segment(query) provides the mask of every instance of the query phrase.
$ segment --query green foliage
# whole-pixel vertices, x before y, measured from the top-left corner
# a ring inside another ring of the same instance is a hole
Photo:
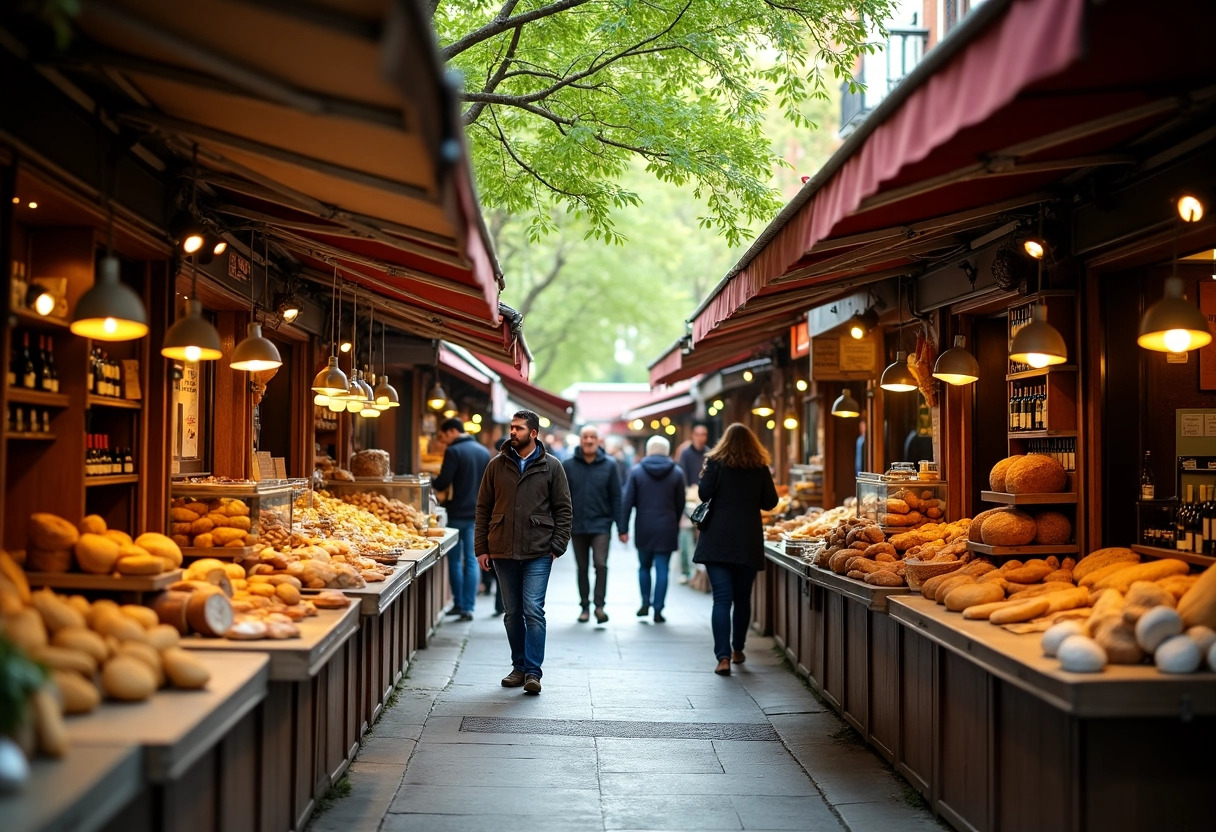
[[[529,240],[579,226],[585,238],[618,243],[625,237],[621,218],[642,199],[631,173],[639,158],[650,178],[684,188],[703,211],[696,221],[736,246],[750,240],[752,225],[768,221],[781,205],[769,178],[780,159],[770,149],[763,130],[766,111],[774,105],[794,127],[813,128],[806,102],[826,101],[862,54],[874,51],[880,28],[870,21],[887,19],[892,0],[481,0],[438,1],[433,20],[447,59],[466,76],[465,119],[481,196],[488,208],[526,219]]]
[[[0,736],[11,736],[16,727],[23,722],[28,708],[30,695],[44,684],[46,677],[45,670],[26,656],[24,652],[11,643],[4,635],[0,634]]]

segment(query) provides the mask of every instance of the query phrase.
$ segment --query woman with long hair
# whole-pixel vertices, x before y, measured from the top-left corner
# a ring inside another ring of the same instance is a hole
[[[711,618],[718,675],[730,675],[732,661],[737,664],[745,660],[743,650],[751,616],[751,592],[756,573],[765,567],[761,511],[776,507],[779,498],[768,466],[769,455],[752,431],[741,423],[733,423],[727,428],[720,441],[706,456],[699,488],[701,501],[711,501],[707,520],[703,522],[693,561],[705,565],[712,589],[713,603]]]

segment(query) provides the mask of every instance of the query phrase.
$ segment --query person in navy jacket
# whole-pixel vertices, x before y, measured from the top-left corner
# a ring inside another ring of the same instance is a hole
[[[670,457],[670,443],[665,437],[653,436],[646,442],[646,455],[628,476],[622,498],[622,516],[619,526],[621,542],[627,542],[630,519],[635,507],[638,512],[634,530],[639,560],[639,586],[642,602],[636,616],[645,617],[653,606],[655,623],[661,623],[666,620],[662,614],[668,583],[669,557],[678,545],[679,524],[685,504],[685,473]],[[652,594],[652,568],[654,573]]]

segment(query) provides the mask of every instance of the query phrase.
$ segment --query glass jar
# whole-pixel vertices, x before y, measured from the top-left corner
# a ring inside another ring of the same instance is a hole
[[[908,480],[916,478],[916,470],[912,462],[893,462],[885,475],[888,479],[895,480]]]
[[[919,460],[918,480],[923,481],[936,481],[939,477],[938,465],[935,461],[927,460]]]

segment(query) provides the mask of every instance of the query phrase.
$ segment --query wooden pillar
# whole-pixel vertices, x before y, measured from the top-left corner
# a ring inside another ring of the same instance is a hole
[[[214,439],[213,475],[248,478],[251,474],[252,438],[252,404],[247,373],[231,369],[226,359],[215,361],[215,404],[212,416],[212,431]],[[244,337],[247,313],[223,311],[217,314],[216,325],[220,333],[223,356],[231,356],[238,340]]]

